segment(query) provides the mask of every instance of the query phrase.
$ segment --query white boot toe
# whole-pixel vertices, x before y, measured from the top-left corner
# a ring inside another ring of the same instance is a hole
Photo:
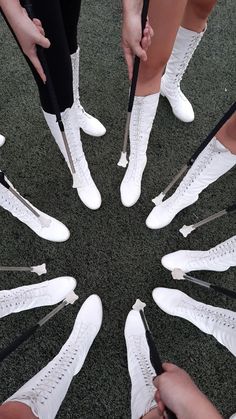
[[[192,105],[182,92],[180,92],[181,94],[178,99],[178,103],[175,102],[172,106],[171,99],[168,98],[169,101],[171,105],[172,109],[173,112],[176,117],[183,122],[188,123],[192,122],[193,121],[195,117]]]
[[[79,123],[82,130],[88,135],[95,137],[100,137],[106,134],[106,129],[100,121],[96,118],[84,111],[82,115],[80,111],[79,114]]]
[[[5,141],[5,137],[4,136],[0,134],[0,147],[2,147],[4,145]]]
[[[81,200],[84,204],[87,207],[92,210],[96,210],[100,208],[102,202],[101,195],[95,184],[82,188],[78,188],[77,191],[79,196]]]
[[[121,200],[122,204],[126,207],[131,207],[138,201],[141,194],[141,184],[142,183],[138,184],[134,181],[130,180],[129,182],[122,182],[120,189]]]
[[[65,299],[68,294],[76,288],[77,283],[75,279],[75,278],[68,276],[65,276],[61,277],[55,278],[49,281],[47,281],[47,286],[48,294],[50,297],[50,301],[51,305],[56,304]]]
[[[168,199],[162,203],[154,207],[149,215],[146,220],[146,226],[151,229],[159,229],[163,228],[169,224],[173,219],[175,215],[171,212],[168,212],[168,207],[167,203]]]
[[[162,310],[168,314],[173,315],[175,315],[175,307],[178,306],[178,301],[180,300],[181,302],[181,297],[186,295],[180,291],[176,289],[170,289],[162,287],[158,287],[153,290],[152,295],[155,302],[158,306]]]
[[[177,268],[181,269],[184,272],[188,272],[187,266],[185,266],[185,263],[184,263],[187,258],[187,251],[181,251],[181,250],[166,255],[162,257],[161,262],[164,267],[170,271],[172,271]]]
[[[54,218],[47,215],[40,211],[40,215],[41,215],[49,221],[49,225],[46,227],[42,226],[39,221],[37,225],[29,227],[38,235],[38,236],[46,240],[52,241],[55,242],[63,242],[69,239],[70,235],[70,233],[67,227],[62,223]]]

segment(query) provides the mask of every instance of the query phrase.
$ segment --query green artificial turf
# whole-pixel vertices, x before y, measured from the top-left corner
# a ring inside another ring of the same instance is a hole
[[[95,212],[88,210],[80,201],[72,185],[71,176],[44,121],[40,108],[35,84],[28,68],[4,22],[0,18],[0,132],[8,138],[0,153],[0,168],[5,171],[18,190],[38,208],[64,222],[70,230],[71,236],[67,243],[56,244],[43,240],[4,210],[0,209],[0,265],[35,265],[47,262],[48,273],[40,281],[64,275],[71,275],[77,278],[80,301],[73,307],[67,307],[32,338],[23,345],[1,365],[0,395],[2,402],[55,356],[69,335],[79,308],[90,294],[97,293],[103,301],[104,317],[102,328],[79,375],[74,379],[58,415],[58,419],[130,418],[130,385],[123,332],[126,316],[137,297],[147,302],[146,314],[163,360],[169,360],[186,369],[226,418],[236,411],[235,392],[235,360],[232,354],[212,337],[204,334],[187,321],[169,316],[157,308],[152,298],[152,291],[156,286],[176,287],[202,302],[234,310],[236,304],[229,299],[186,282],[174,283],[169,272],[162,267],[160,260],[163,255],[179,249],[208,249],[236,234],[235,215],[222,218],[198,230],[185,239],[177,231],[184,224],[191,224],[235,202],[235,170],[231,171],[206,190],[194,206],[185,210],[165,229],[153,232],[145,227],[145,219],[153,207],[151,200],[166,186],[235,99],[235,4],[233,0],[219,1],[209,22],[208,29],[183,79],[182,88],[193,104],[196,115],[195,121],[190,124],[181,123],[174,117],[166,100],[161,97],[148,151],[148,163],[143,179],[141,199],[130,209],[123,207],[120,201],[119,188],[125,170],[117,166],[123,138],[129,87],[120,44],[120,2],[84,0],[80,24],[81,66],[81,98],[86,110],[102,120],[108,132],[103,138],[94,139],[82,134],[84,148],[91,171],[103,198],[102,208]],[[17,333],[29,326],[48,312],[51,308],[40,308],[1,319],[1,348],[8,344]],[[5,289],[39,282],[35,274],[3,273],[0,280],[0,288]],[[224,273],[203,272],[197,274],[201,278],[235,289],[234,268]]]

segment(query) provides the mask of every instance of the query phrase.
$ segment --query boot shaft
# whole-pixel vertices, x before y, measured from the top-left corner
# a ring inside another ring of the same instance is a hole
[[[206,29],[200,33],[196,32],[180,27],[177,34],[173,48],[172,53],[169,59],[166,67],[164,76],[165,84],[166,88],[173,86],[179,86],[182,78],[195,51],[201,40],[204,34]]]

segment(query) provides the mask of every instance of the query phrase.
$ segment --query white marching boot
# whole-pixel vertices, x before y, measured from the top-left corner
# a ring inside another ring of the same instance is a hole
[[[178,31],[172,53],[169,59],[163,76],[161,80],[161,95],[167,98],[172,108],[174,115],[183,122],[192,122],[194,119],[194,112],[191,104],[182,92],[180,87],[180,83],[190,61],[193,55],[205,32],[205,29],[203,32],[199,33],[180,27]]]
[[[32,207],[39,215],[39,218],[23,204],[19,199],[14,196],[12,192],[1,184],[0,185],[0,206],[9,212],[15,217],[25,224],[32,230],[40,237],[50,241],[57,242],[62,242],[66,241],[70,237],[70,233],[66,226],[59,221],[52,217],[46,214],[39,210],[30,203],[25,198],[24,201]],[[12,189],[16,190],[7,178],[5,176],[6,181],[10,185]]]
[[[32,285],[24,286],[9,290],[0,291],[0,318],[4,317],[12,313],[16,313],[34,308],[39,307],[47,306],[56,304],[63,300],[69,293],[75,289],[76,285],[76,280],[72,277],[68,277],[63,277],[55,278],[51,280]]]
[[[145,331],[139,312],[131,310],[126,320],[125,329],[125,335],[127,350],[128,368],[131,381],[131,419],[140,419],[152,409],[158,406],[154,398],[156,390],[153,384],[153,379],[156,375],[150,361],[150,354],[148,345],[146,340]]]
[[[102,321],[102,304],[100,298],[95,295],[91,295],[83,304],[78,314],[71,334],[69,338],[61,349],[59,353],[52,361],[30,380],[5,402],[16,401],[23,403],[30,407],[34,415],[41,419],[54,419],[67,392],[74,375],[80,371],[84,363],[90,348],[96,336],[100,329]]]
[[[141,192],[141,185],[142,177],[147,161],[146,153],[148,145],[149,138],[153,123],[155,117],[159,99],[159,93],[154,94],[142,97],[135,96],[131,116],[129,132],[130,142],[130,154],[128,167],[120,187],[121,200],[123,205],[127,207],[133,206],[139,199]]]
[[[146,221],[147,228],[155,229],[159,229],[168,225],[180,211],[197,201],[200,193],[209,185],[214,182],[233,167],[236,165],[236,155],[233,154],[226,148],[214,137],[197,158],[189,170],[172,196],[153,208]]]
[[[225,271],[231,267],[236,266],[236,236],[234,236],[229,239],[221,243],[207,251],[196,251],[182,250],[171,253],[164,256],[161,261],[162,265],[168,270],[172,271],[176,268],[180,269],[184,272],[188,272],[202,270],[218,271],[219,272]]]
[[[76,175],[73,180],[73,187],[77,188],[78,194],[81,200],[89,209],[96,210],[101,206],[101,195],[93,180],[84,154],[80,137],[80,130],[77,115],[77,105],[74,103],[72,107],[67,109],[61,113],[62,121],[64,125],[65,132],[67,139],[73,162],[75,167]],[[70,170],[71,169],[63,140],[55,115],[47,113],[43,111],[43,113],[49,128],[59,148],[65,159]]]
[[[73,88],[74,100],[76,104],[77,116],[78,116],[79,124],[82,130],[87,134],[92,136],[97,137],[103,136],[106,132],[106,128],[102,125],[100,121],[94,117],[90,115],[85,111],[80,102],[79,87],[79,77],[80,55],[80,48],[78,47],[77,51],[71,55],[72,66],[73,78]]]
[[[4,145],[5,141],[5,137],[4,136],[0,134],[0,147],[2,147]]]
[[[235,356],[236,356],[236,313],[232,311],[209,305],[194,300],[184,293],[175,289],[157,288],[153,290],[153,298],[157,305],[165,312],[171,315],[183,318],[191,322],[202,331],[213,336]]]

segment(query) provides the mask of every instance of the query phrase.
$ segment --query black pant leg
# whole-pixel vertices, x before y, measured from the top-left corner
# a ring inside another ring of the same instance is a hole
[[[41,20],[46,36],[50,39],[51,44],[50,48],[44,50],[53,84],[58,102],[61,113],[67,108],[72,106],[73,102],[72,70],[69,49],[61,9],[60,0],[32,0],[35,16]],[[40,99],[42,107],[46,112],[53,114],[54,112],[47,86],[43,83],[38,74],[35,70],[29,59],[25,57],[30,67],[37,84],[39,91]],[[3,16],[7,22],[7,18],[3,15]]]
[[[83,0],[60,0],[62,13],[67,40],[69,46],[70,54],[72,54],[76,52],[78,43],[77,42],[77,35],[78,23],[80,14],[81,6],[81,1]]]
[[[50,73],[56,94],[59,106],[61,112],[67,108],[72,106],[73,102],[72,71],[70,55],[61,8],[59,0],[32,0],[33,6],[35,10],[35,14],[41,21],[47,37],[50,41],[51,45],[49,49],[45,49],[45,53]],[[33,70],[39,89],[40,97],[42,106],[45,111],[50,113],[54,113],[50,98],[48,93],[47,86],[43,84],[37,73]]]

